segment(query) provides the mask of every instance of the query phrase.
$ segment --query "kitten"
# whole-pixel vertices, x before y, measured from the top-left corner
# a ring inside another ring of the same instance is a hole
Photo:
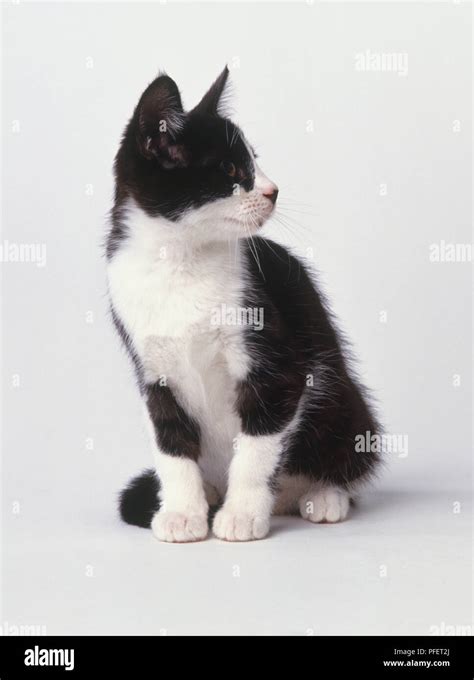
[[[376,452],[356,452],[355,437],[367,431],[376,433],[376,424],[359,386],[349,372],[339,338],[315,284],[303,264],[279,244],[256,235],[275,208],[279,188],[262,173],[253,150],[240,129],[223,114],[222,107],[228,73],[227,67],[195,108],[186,114],[175,81],[161,74],[145,90],[124,133],[115,161],[116,193],[107,245],[108,288],[113,321],[135,367],[154,456],[155,470],[146,471],[121,492],[120,515],[128,523],[151,528],[158,540],[174,542],[199,541],[208,535],[209,506],[218,506],[211,528],[218,538],[230,541],[261,539],[268,534],[272,513],[296,513],[313,522],[337,522],[346,518],[352,493],[372,475],[379,461]]]

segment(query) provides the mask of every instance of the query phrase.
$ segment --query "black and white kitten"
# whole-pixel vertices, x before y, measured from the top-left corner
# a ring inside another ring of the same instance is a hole
[[[132,481],[120,496],[121,517],[128,523],[151,527],[158,540],[184,542],[204,539],[208,533],[209,506],[219,505],[211,526],[216,537],[233,542],[260,539],[268,534],[271,514],[299,513],[312,522],[338,522],[347,516],[351,496],[373,472],[378,462],[377,453],[355,451],[355,436],[377,428],[359,385],[349,374],[338,337],[314,283],[304,266],[282,246],[256,235],[274,209],[279,189],[260,171],[255,154],[240,129],[220,112],[228,74],[226,68],[195,108],[186,114],[175,81],[162,74],[146,88],[124,133],[115,162],[116,193],[107,245],[108,285],[113,320],[136,368],[156,466]]]

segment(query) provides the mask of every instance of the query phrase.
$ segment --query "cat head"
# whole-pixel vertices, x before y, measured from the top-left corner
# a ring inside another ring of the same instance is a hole
[[[272,213],[278,193],[277,186],[263,174],[256,161],[255,153],[241,131],[223,112],[228,72],[227,66],[199,103],[189,112],[184,112],[179,90],[175,82],[165,74],[159,75],[144,91],[125,131],[115,163],[118,201],[122,201],[129,197],[150,216],[163,218],[171,229],[192,233],[201,232],[202,238],[215,239],[234,237],[246,237],[259,229]]]

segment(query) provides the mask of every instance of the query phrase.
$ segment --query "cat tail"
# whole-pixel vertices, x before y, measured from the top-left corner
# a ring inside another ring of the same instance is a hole
[[[127,523],[145,528],[150,528],[153,516],[159,508],[159,504],[158,494],[160,487],[159,480],[153,469],[148,469],[132,479],[120,493],[119,500],[119,510],[122,520]]]

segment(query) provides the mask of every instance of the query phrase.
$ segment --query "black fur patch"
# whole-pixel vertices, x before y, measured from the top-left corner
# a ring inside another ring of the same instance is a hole
[[[190,417],[178,403],[169,387],[157,383],[145,386],[146,403],[155,431],[157,443],[161,451],[171,455],[186,457],[196,461],[199,457],[200,431],[198,423]]]
[[[127,523],[145,528],[149,528],[154,514],[159,508],[159,502],[158,495],[160,488],[159,481],[154,471],[150,469],[144,471],[142,474],[132,479],[120,494],[119,501],[119,509],[122,520]]]

